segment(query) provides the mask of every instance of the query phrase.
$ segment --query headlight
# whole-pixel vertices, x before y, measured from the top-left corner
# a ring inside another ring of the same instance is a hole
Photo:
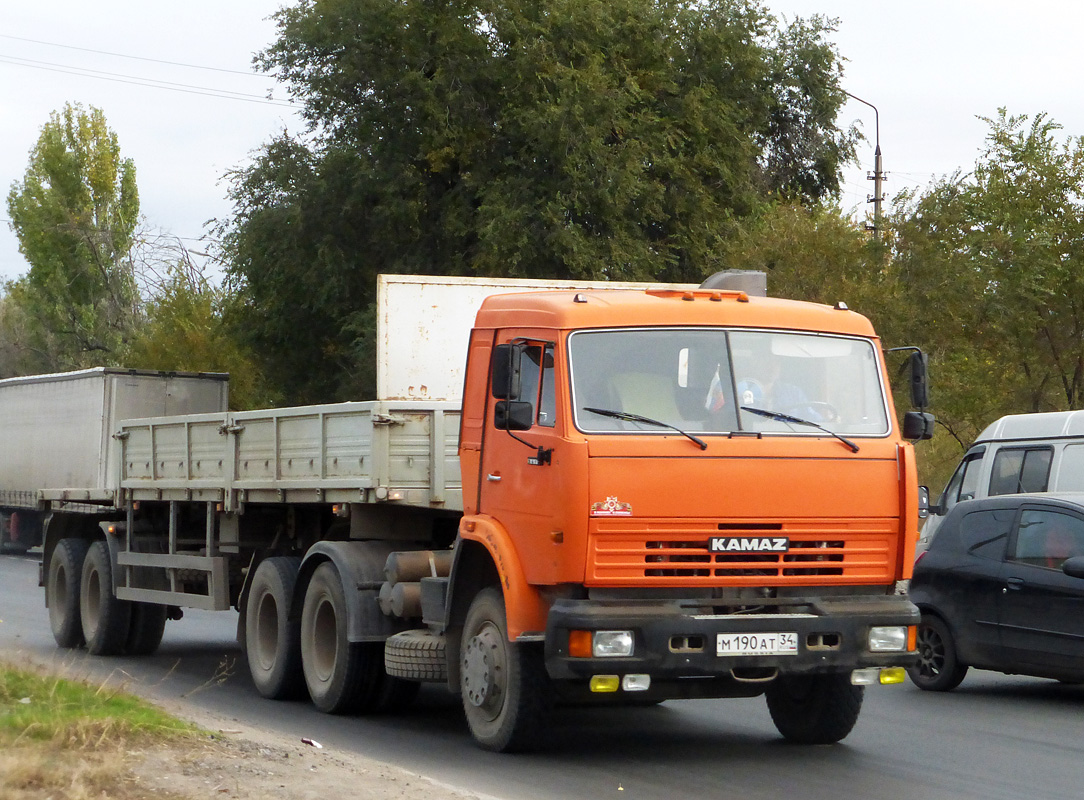
[[[868,641],[868,648],[870,652],[903,652],[907,650],[907,626],[885,626],[881,627],[870,627]]]
[[[631,656],[633,651],[633,635],[631,631],[595,631],[593,637],[592,651],[594,656],[598,658]]]

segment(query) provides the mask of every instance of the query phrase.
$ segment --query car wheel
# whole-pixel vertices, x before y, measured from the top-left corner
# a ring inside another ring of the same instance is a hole
[[[921,689],[929,691],[949,691],[957,687],[963,680],[969,667],[959,661],[955,644],[947,625],[938,617],[931,615],[923,615],[917,631],[917,647],[919,654],[919,663],[908,670],[911,680]]]

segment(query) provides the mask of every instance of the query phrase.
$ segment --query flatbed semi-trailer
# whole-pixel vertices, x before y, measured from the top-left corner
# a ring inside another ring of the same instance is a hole
[[[896,681],[915,659],[916,610],[900,589],[910,574],[920,500],[911,440],[928,437],[933,418],[919,410],[896,420],[882,347],[866,319],[846,309],[767,298],[728,288],[573,286],[381,276],[379,401],[284,409],[143,416],[115,425],[115,480],[95,512],[39,496],[46,519],[42,577],[56,642],[100,654],[152,652],[168,618],[184,607],[239,611],[239,634],[256,688],[269,699],[307,694],[319,709],[332,713],[390,711],[409,702],[421,682],[440,682],[461,694],[468,725],[480,746],[501,751],[531,748],[555,702],[644,703],[678,697],[765,696],[779,731],[797,742],[832,742],[846,736],[857,718],[864,684]],[[925,406],[924,360],[912,358],[915,405]]]

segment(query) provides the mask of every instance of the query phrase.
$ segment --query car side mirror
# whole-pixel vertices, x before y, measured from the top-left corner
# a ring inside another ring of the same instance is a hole
[[[903,422],[903,438],[914,441],[931,439],[934,432],[935,416],[926,412],[916,412],[912,411],[905,414]]]
[[[494,427],[499,430],[518,431],[528,430],[532,427],[533,419],[533,407],[530,402],[506,400],[499,400],[494,407]]]
[[[923,519],[929,518],[930,513],[930,495],[928,486],[918,486],[918,518]]]
[[[1062,571],[1068,576],[1076,578],[1084,578],[1084,556],[1075,556],[1065,560],[1062,565]]]

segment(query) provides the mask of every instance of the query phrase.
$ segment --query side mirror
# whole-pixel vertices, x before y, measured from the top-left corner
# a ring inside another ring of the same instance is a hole
[[[1065,560],[1062,565],[1062,571],[1068,576],[1076,578],[1084,578],[1084,556],[1075,556]]]
[[[911,400],[913,406],[919,409],[923,409],[929,406],[928,385],[928,357],[922,351],[916,351],[909,357]]]
[[[510,344],[503,344],[495,346],[491,360],[491,392],[494,398],[507,400],[518,397],[520,392],[520,362],[521,346]]]
[[[533,405],[528,402],[508,400],[499,400],[494,406],[494,427],[499,430],[518,431],[528,430],[532,427],[533,419]]]
[[[918,486],[918,515],[920,519],[925,519],[929,517],[930,513],[930,495],[928,486]]]
[[[935,416],[926,412],[908,412],[904,415],[902,437],[914,441],[931,439],[934,432]]]

